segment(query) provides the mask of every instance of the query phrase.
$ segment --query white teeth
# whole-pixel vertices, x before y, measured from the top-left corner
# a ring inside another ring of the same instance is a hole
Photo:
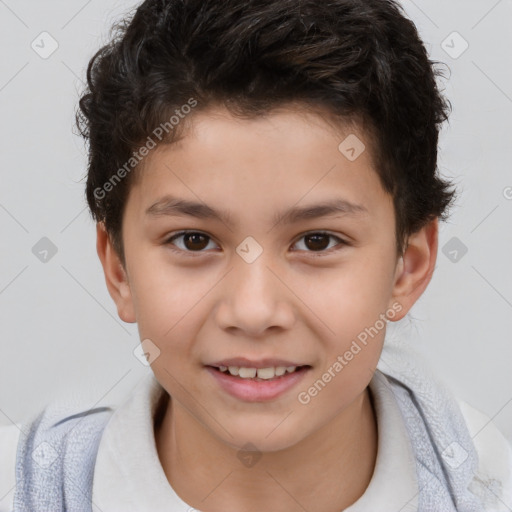
[[[239,368],[234,366],[229,366],[228,370],[231,375],[236,376],[239,374]]]
[[[274,367],[260,368],[260,369],[244,367],[228,366],[230,367],[223,366],[219,366],[219,370],[226,373],[228,372],[233,376],[238,376],[241,378],[246,378],[251,379],[257,377],[261,379],[268,380],[278,376],[283,376],[286,372],[291,373],[295,371],[297,367],[296,366],[282,367]]]
[[[267,368],[262,368],[257,370],[257,374],[258,378],[265,379],[270,379],[274,377],[275,375],[275,371],[273,367],[269,367]]]
[[[256,376],[257,370],[254,368],[248,368],[243,367],[239,368],[238,373],[239,377],[246,378],[253,378]]]

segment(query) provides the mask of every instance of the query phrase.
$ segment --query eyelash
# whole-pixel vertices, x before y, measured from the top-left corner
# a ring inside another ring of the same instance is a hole
[[[333,248],[317,251],[304,251],[309,253],[314,257],[320,257],[331,254],[341,249],[341,247],[350,245],[348,242],[335,235],[328,232],[320,231],[312,231],[301,235],[294,245],[300,240],[308,236],[315,235],[325,235],[338,241],[338,245]],[[164,244],[169,246],[170,250],[181,255],[185,254],[196,257],[207,251],[204,250],[196,251],[191,251],[177,248],[172,242],[176,239],[187,234],[198,234],[203,235],[212,241],[212,237],[200,231],[185,230],[176,233],[169,237],[164,243]]]

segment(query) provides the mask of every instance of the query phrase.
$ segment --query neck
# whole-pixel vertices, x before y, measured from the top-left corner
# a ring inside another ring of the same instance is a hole
[[[171,486],[181,499],[194,508],[211,512],[219,512],[232,509],[244,512],[259,512],[266,509],[275,512],[299,512],[310,511],[335,512],[347,508],[364,494],[374,471],[378,445],[377,424],[370,391],[367,387],[364,392],[345,410],[340,413],[320,429],[295,445],[283,450],[265,453],[254,467],[244,467],[237,458],[238,450],[214,436],[194,419],[188,411],[172,400],[161,400],[155,416],[155,440],[162,467]]]

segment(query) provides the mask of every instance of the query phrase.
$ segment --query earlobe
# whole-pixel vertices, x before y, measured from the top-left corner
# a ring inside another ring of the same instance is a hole
[[[126,271],[123,267],[119,257],[114,248],[103,222],[98,222],[96,226],[97,236],[97,241],[96,245],[98,256],[101,262],[104,272],[106,285],[110,295],[116,304],[119,317],[124,321],[128,323],[135,323],[136,319],[131,290]]]
[[[417,232],[409,236],[406,249],[403,255],[397,263],[392,294],[389,306],[391,307],[393,303],[399,303],[402,307],[399,314],[395,316],[392,320],[397,321],[405,316],[422,294],[430,282],[434,270],[437,257],[438,243],[438,219],[435,218]]]

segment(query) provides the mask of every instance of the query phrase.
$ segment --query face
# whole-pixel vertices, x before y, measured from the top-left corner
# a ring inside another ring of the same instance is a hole
[[[291,447],[325,426],[360,400],[378,362],[384,340],[386,316],[393,321],[403,317],[423,288],[407,281],[414,273],[421,251],[416,251],[409,267],[396,255],[393,200],[382,188],[372,162],[370,146],[363,133],[352,129],[335,128],[318,116],[291,109],[276,111],[264,118],[241,121],[219,107],[196,115],[186,136],[179,143],[155,149],[148,156],[139,180],[131,188],[122,222],[127,274],[109,287],[123,321],[137,321],[141,339],[145,341],[156,378],[180,406],[176,410],[228,445],[239,448],[250,442],[265,452]],[[250,381],[220,373],[214,366],[233,358],[248,359],[232,366],[306,366],[302,369],[269,381]],[[367,147],[354,161],[340,151],[339,144],[352,133]]]

